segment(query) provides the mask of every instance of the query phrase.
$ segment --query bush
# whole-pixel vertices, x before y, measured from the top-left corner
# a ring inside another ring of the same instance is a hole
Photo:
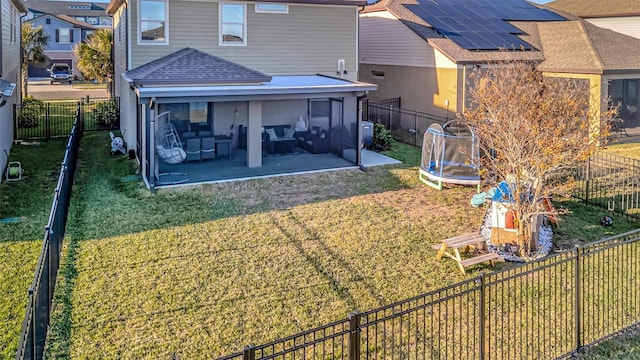
[[[119,111],[118,102],[115,100],[110,100],[110,101],[99,103],[93,110],[94,117],[99,128],[108,129],[117,129],[119,125]]]
[[[374,123],[374,131],[372,145],[369,147],[373,150],[378,151],[382,151],[387,150],[391,147],[392,136],[390,131],[381,123]]]
[[[18,128],[32,128],[38,126],[38,120],[44,108],[44,102],[38,99],[31,96],[26,96],[23,100],[21,109],[18,115]]]

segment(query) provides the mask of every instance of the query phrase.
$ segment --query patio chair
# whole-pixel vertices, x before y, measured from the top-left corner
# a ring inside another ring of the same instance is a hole
[[[197,161],[201,162],[201,139],[199,138],[188,138],[186,144],[187,144],[186,151],[187,156],[186,160],[187,162],[192,161]]]
[[[215,159],[216,155],[215,154],[215,138],[211,137],[206,137],[202,138],[202,146],[201,150],[202,152],[201,156],[202,160]]]

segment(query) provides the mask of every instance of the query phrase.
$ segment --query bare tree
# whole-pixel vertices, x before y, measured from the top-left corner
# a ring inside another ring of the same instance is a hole
[[[514,212],[518,230],[518,243],[521,256],[527,256],[532,252],[531,232],[532,219],[540,214],[550,214],[542,203],[543,197],[560,190],[562,184],[554,180],[567,169],[574,169],[594,153],[608,136],[608,128],[603,126],[615,110],[595,114],[590,107],[590,85],[587,80],[546,77],[536,70],[534,63],[505,62],[492,64],[474,71],[471,77],[471,85],[468,95],[471,100],[469,108],[464,115],[467,122],[475,131],[479,139],[482,156],[482,176],[497,181],[507,180],[513,199],[505,205]]]

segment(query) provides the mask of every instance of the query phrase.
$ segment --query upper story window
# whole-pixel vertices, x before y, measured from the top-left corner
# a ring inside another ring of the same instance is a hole
[[[87,23],[93,25],[97,25],[99,23],[99,19],[98,17],[94,17],[90,16],[91,17],[87,17],[86,20]]]
[[[86,22],[86,17],[82,16],[76,16],[75,19],[83,22]]]
[[[255,12],[258,13],[279,13],[288,14],[288,5],[286,4],[261,3],[260,3],[256,4]]]
[[[91,10],[91,6],[89,5],[84,5],[70,4],[69,7],[71,9]]]
[[[73,34],[72,29],[68,28],[61,28],[56,30],[56,42],[61,43],[71,43],[73,40]]]
[[[111,27],[112,25],[112,18],[108,17],[100,17],[100,26],[106,26]]]
[[[139,23],[138,42],[141,44],[168,44],[168,0],[139,0]]]
[[[247,44],[246,31],[246,4],[238,4],[220,3],[219,8],[219,45],[228,45],[243,46]]]

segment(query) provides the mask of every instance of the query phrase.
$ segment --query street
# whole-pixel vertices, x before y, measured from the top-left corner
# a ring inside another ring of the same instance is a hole
[[[62,99],[79,99],[83,97],[89,96],[93,98],[103,98],[107,96],[104,88],[100,89],[90,88],[79,88],[84,86],[93,87],[92,85],[73,85],[65,83],[58,83],[50,84],[49,78],[36,78],[28,80],[28,94],[39,99],[45,100]]]

